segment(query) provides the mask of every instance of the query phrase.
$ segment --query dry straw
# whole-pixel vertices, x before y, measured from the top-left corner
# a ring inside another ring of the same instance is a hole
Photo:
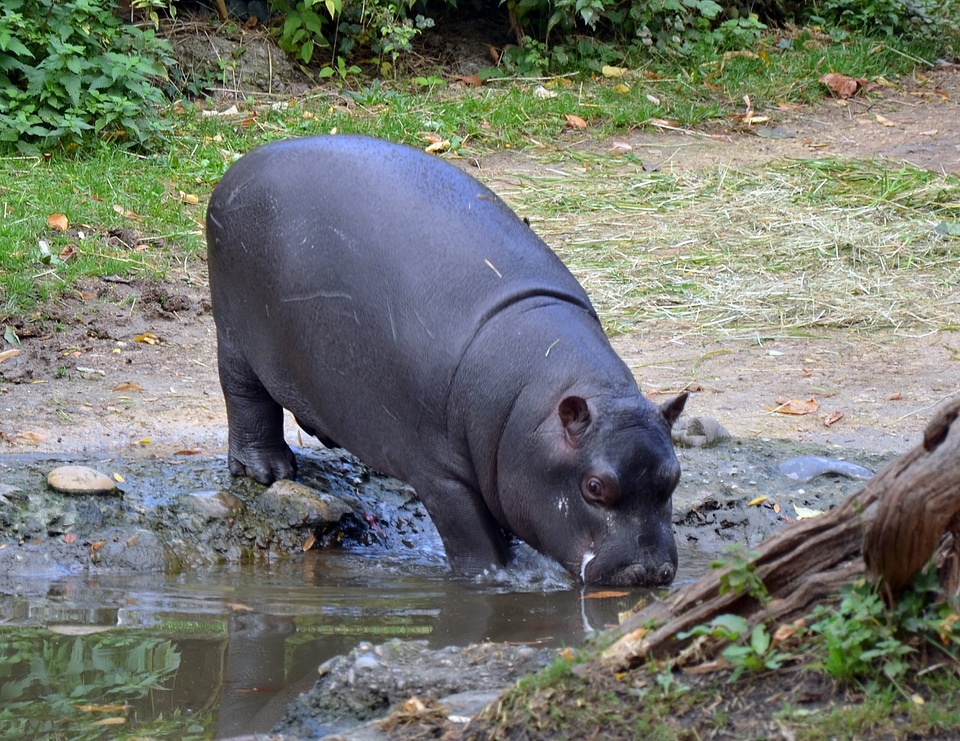
[[[646,173],[638,162],[608,157],[584,165],[583,160],[543,166],[490,184],[520,213],[529,217],[535,228],[580,278],[611,331],[626,331],[652,319],[669,319],[693,330],[757,330],[795,332],[818,327],[868,328],[886,327],[913,334],[960,327],[960,237],[938,233],[937,226],[960,218],[960,182],[957,178],[877,163],[824,160],[779,162],[748,172],[722,167]]]

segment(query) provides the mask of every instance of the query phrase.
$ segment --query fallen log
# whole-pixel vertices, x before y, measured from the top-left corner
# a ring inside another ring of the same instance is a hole
[[[676,636],[727,612],[745,617],[751,627],[760,622],[789,623],[807,614],[811,607],[866,573],[891,599],[908,584],[942,544],[937,560],[942,587],[955,594],[960,584],[960,559],[957,552],[960,534],[960,395],[943,404],[927,427],[922,445],[894,460],[836,509],[812,519],[800,521],[758,545],[749,565],[764,587],[768,600],[743,591],[723,591],[731,565],[713,571],[661,601],[650,604],[623,620],[619,629],[621,637],[603,652],[602,661],[617,671],[630,668],[650,657],[657,658],[683,651],[694,638],[680,639]],[[714,657],[724,645],[715,641],[698,659]]]

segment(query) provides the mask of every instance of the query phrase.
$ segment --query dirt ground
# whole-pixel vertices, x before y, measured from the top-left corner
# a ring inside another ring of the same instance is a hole
[[[43,320],[15,324],[23,343],[20,355],[0,362],[0,451],[104,451],[162,455],[181,449],[222,452],[226,439],[225,415],[216,374],[215,330],[209,307],[204,264],[198,262],[172,274],[164,284],[102,280],[80,287],[80,292],[44,309]],[[614,338],[615,347],[635,371],[645,391],[658,396],[691,389],[690,414],[714,416],[736,436],[767,437],[873,450],[904,451],[912,446],[938,403],[960,391],[960,331],[916,335],[892,331],[824,331],[802,337],[711,335],[694,326],[663,322],[646,325],[641,333]],[[695,132],[629,133],[612,141],[597,141],[580,134],[555,142],[554,147],[604,150],[625,141],[645,159],[677,171],[726,166],[748,169],[779,158],[874,157],[960,175],[960,67],[945,66],[882,88],[862,100],[826,100],[816,107],[789,111],[770,110],[777,139],[746,132],[700,134]],[[538,166],[529,153],[511,152],[481,158],[479,175],[496,189],[497,179]],[[818,400],[818,412],[803,417],[772,412],[778,398]],[[290,441],[311,444],[289,421]]]

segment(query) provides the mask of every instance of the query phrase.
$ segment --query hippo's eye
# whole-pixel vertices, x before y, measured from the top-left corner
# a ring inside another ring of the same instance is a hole
[[[619,497],[618,489],[614,481],[607,481],[604,476],[588,475],[583,478],[581,485],[581,493],[585,501],[589,503],[608,507],[614,505]]]

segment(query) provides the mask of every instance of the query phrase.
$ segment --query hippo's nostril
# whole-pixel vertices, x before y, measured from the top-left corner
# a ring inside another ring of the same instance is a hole
[[[667,585],[671,583],[675,577],[676,569],[675,565],[672,562],[668,561],[660,564],[658,568],[656,569],[654,577],[654,583],[657,585]]]

